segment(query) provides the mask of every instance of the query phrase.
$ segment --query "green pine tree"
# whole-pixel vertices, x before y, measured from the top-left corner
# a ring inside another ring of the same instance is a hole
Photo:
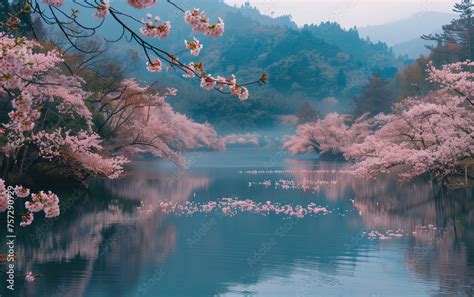
[[[463,0],[459,3],[455,4],[453,11],[460,15],[458,18],[452,20],[450,24],[444,25],[442,33],[425,35],[422,36],[423,39],[437,42],[437,47],[429,46],[427,47],[434,51],[451,51],[456,53],[460,60],[474,60],[474,30],[473,9],[474,5],[472,0]]]

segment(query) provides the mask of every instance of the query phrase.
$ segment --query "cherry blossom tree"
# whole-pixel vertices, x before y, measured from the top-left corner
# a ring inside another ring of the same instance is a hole
[[[443,66],[440,70],[431,65],[428,70],[429,79],[434,83],[438,84],[440,88],[422,97],[407,98],[394,105],[392,114],[378,116],[385,123],[375,133],[366,137],[364,142],[351,146],[346,152],[348,158],[356,162],[356,171],[363,176],[372,177],[381,173],[390,172],[392,168],[396,167],[401,170],[398,174],[404,179],[410,179],[421,174],[429,174],[434,178],[447,182],[452,175],[463,171],[461,164],[464,160],[473,159],[474,147],[474,113],[472,100],[474,93],[474,74],[471,70],[474,62],[461,62]]]
[[[2,127],[0,131],[0,156],[2,160],[1,168],[3,173],[0,190],[0,211],[4,211],[7,194],[5,187],[5,180],[12,182],[21,178],[23,173],[13,169],[26,169],[25,160],[27,156],[31,164],[36,164],[41,160],[47,160],[46,164],[51,168],[60,165],[63,173],[72,175],[82,180],[91,174],[111,178],[118,178],[123,172],[123,165],[128,161],[122,156],[109,157],[104,151],[100,138],[92,129],[91,113],[84,100],[88,94],[81,89],[82,80],[77,77],[63,75],[58,66],[62,59],[57,51],[39,52],[41,46],[37,43],[21,38],[13,38],[0,34],[0,97],[3,110],[8,110],[2,116]],[[59,215],[59,198],[51,192],[40,192],[31,195],[32,201],[24,203],[27,211],[22,217],[23,221],[22,226],[28,226],[33,221],[33,212],[44,211],[47,219]],[[16,197],[25,198],[29,196],[29,190],[18,185],[15,189]]]
[[[133,79],[123,80],[118,91],[105,93],[98,102],[88,101],[92,94],[83,90],[83,78],[63,74],[58,64],[64,61],[59,52],[54,50],[46,51],[38,43],[22,38],[14,38],[1,34],[0,39],[0,97],[3,110],[8,111],[1,114],[2,124],[0,131],[0,156],[3,160],[1,168],[4,174],[1,180],[0,197],[0,210],[4,212],[7,200],[5,182],[13,183],[27,173],[27,165],[43,172],[53,169],[64,175],[69,175],[85,183],[89,176],[99,176],[115,180],[124,174],[124,165],[129,161],[124,155],[131,156],[138,153],[151,153],[159,157],[169,158],[179,164],[184,163],[178,151],[189,149],[202,148],[222,149],[224,145],[218,138],[214,129],[210,125],[195,123],[183,115],[173,111],[164,98],[177,94],[175,89],[168,89],[163,95],[149,87],[142,87]],[[35,212],[44,211],[47,219],[59,215],[59,197],[48,191],[30,195],[32,201],[25,203],[26,213],[22,216],[23,220],[22,227],[31,224]],[[93,119],[93,114],[101,114],[101,123]],[[24,172],[15,172],[19,165]],[[23,198],[22,191],[17,192],[17,196]],[[30,191],[19,186],[25,194]]]
[[[358,118],[353,120],[351,116],[346,114],[330,113],[324,118],[316,121],[303,124],[298,126],[296,130],[296,134],[285,141],[283,145],[290,153],[297,154],[311,152],[315,152],[321,154],[343,154],[349,146],[355,143],[361,143],[372,131],[373,122],[369,120],[368,114],[365,114]]]
[[[70,173],[82,179],[90,174],[105,176],[111,178],[117,178],[122,173],[122,165],[128,161],[122,157],[107,157],[102,154],[103,149],[99,136],[92,131],[91,113],[85,102],[87,94],[81,89],[81,78],[63,75],[57,66],[62,60],[58,52],[52,51],[45,53],[35,52],[41,48],[39,44],[22,38],[15,39],[4,35],[0,35],[0,47],[2,51],[0,58],[0,94],[3,106],[12,110],[8,113],[8,121],[3,126],[0,153],[7,159],[4,178],[9,178],[10,171],[18,159],[32,147],[36,149],[39,157],[60,163]],[[75,129],[69,128],[71,122],[75,123]]]
[[[184,161],[179,152],[184,150],[208,148],[219,150],[224,149],[224,144],[218,137],[213,127],[208,124],[201,124],[194,122],[182,114],[175,112],[165,100],[168,96],[176,96],[176,89],[168,89],[162,94],[148,86],[140,86],[134,79],[124,79],[115,92],[108,92],[104,99],[100,101],[100,110],[103,117],[98,128],[107,127],[108,132],[104,136],[108,141],[111,150],[117,152],[131,156],[138,154],[148,153],[158,157],[167,158],[182,166]]]
[[[348,115],[330,114],[323,120],[298,126],[296,133],[283,144],[292,153],[302,153],[311,151],[322,152],[342,153],[346,159],[355,162],[355,172],[363,177],[372,178],[380,174],[396,171],[402,179],[407,180],[420,175],[426,174],[446,184],[450,184],[450,178],[457,174],[465,173],[467,178],[467,166],[472,163],[474,148],[474,112],[473,107],[474,83],[473,62],[468,61],[444,65],[440,70],[430,64],[428,68],[428,79],[440,87],[422,97],[409,97],[392,106],[392,113],[378,115],[370,119],[365,115],[351,123]]]

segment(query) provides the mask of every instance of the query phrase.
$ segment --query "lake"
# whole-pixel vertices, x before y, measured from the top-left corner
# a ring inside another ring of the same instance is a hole
[[[423,180],[401,185],[395,177],[385,177],[369,181],[360,180],[352,175],[349,167],[345,163],[319,161],[311,156],[296,158],[276,149],[233,148],[226,152],[195,152],[187,155],[189,168],[181,170],[162,160],[146,160],[135,162],[128,177],[114,182],[104,181],[92,182],[88,193],[78,190],[64,189],[60,193],[62,213],[56,220],[37,220],[27,229],[18,229],[17,240],[18,266],[15,296],[155,297],[220,296],[474,296],[474,202],[471,189],[443,192],[435,185]],[[24,283],[24,276],[28,270],[42,276],[34,283]]]

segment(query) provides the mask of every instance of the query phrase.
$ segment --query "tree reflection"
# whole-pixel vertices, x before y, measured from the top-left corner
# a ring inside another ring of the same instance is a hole
[[[354,207],[358,210],[367,229],[382,230],[395,229],[399,228],[409,235],[405,259],[408,267],[417,277],[426,282],[435,282],[439,284],[439,291],[436,295],[449,295],[456,291],[459,296],[473,296],[474,278],[473,258],[474,250],[472,243],[474,239],[474,202],[472,198],[472,189],[449,190],[438,185],[422,179],[407,183],[400,183],[395,176],[384,176],[370,181],[362,180],[349,173],[348,164],[321,161],[316,164],[303,161],[294,161],[290,164],[298,169],[294,177],[298,180],[337,180],[336,184],[329,184],[321,188],[321,194],[332,200],[352,198]]]
[[[167,222],[164,214],[157,212],[137,212],[136,207],[161,200],[183,201],[189,198],[193,192],[208,185],[210,180],[206,177],[194,177],[185,172],[176,173],[159,171],[149,172],[138,171],[134,175],[116,182],[98,182],[90,186],[89,198],[85,195],[79,200],[88,199],[87,204],[77,206],[52,225],[39,224],[28,231],[31,236],[22,239],[17,247],[18,258],[17,265],[20,271],[48,271],[37,284],[23,284],[22,278],[18,282],[17,296],[45,296],[38,292],[53,292],[53,296],[85,296],[85,290],[95,282],[107,287],[107,292],[113,292],[113,296],[124,296],[133,288],[139,287],[144,270],[154,269],[159,271],[168,254],[174,250],[176,243],[176,226]],[[70,193],[63,193],[67,197]],[[102,283],[103,278],[108,281]]]

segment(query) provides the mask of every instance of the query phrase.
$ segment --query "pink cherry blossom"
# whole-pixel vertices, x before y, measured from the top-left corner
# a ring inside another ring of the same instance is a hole
[[[17,197],[21,198],[25,198],[29,196],[30,194],[30,190],[21,186],[16,186],[15,189],[15,193]]]
[[[39,212],[43,210],[44,209],[44,205],[40,202],[39,201],[35,202],[29,202],[29,201],[25,203],[25,207],[31,212]]]
[[[345,157],[355,163],[355,174],[371,179],[379,174],[396,171],[402,179],[409,179],[426,173],[448,184],[452,174],[462,174],[466,169],[461,162],[472,159],[474,152],[473,140],[474,136],[474,114],[471,101],[474,82],[474,73],[468,69],[474,65],[469,61],[446,65],[439,69],[429,65],[428,73],[430,81],[438,85],[438,89],[432,91],[423,96],[406,98],[395,104],[390,114],[380,114],[370,119],[365,115],[353,122],[348,115],[329,114],[325,119],[301,125],[297,128],[296,135],[288,139],[283,146],[293,153],[301,153],[310,151],[343,153]]]
[[[342,115],[335,113],[329,113],[324,119],[320,119],[315,122],[306,123],[297,127],[296,134],[285,141],[284,148],[294,154],[304,153],[314,151],[318,153],[324,153],[328,152],[337,153],[345,153],[347,147],[355,143],[360,143],[371,133],[372,121],[369,120],[367,115],[363,115],[352,123],[352,117],[348,115]]]
[[[195,72],[199,72],[199,70],[195,63],[194,62],[190,62],[185,69],[186,73],[182,75],[184,76],[182,77],[191,78],[195,77]]]
[[[140,32],[144,35],[149,37],[161,39],[166,38],[169,34],[171,30],[171,26],[170,22],[165,22],[161,24],[159,24],[160,20],[159,17],[155,17],[153,22],[151,19],[152,19],[152,15],[148,13],[147,18],[147,19],[142,21],[142,23],[146,25],[145,26],[144,28],[140,28]]]
[[[249,92],[247,88],[242,86],[239,86],[235,84],[230,86],[230,90],[233,95],[237,97],[242,101],[247,100],[249,96]]]
[[[97,11],[95,15],[98,18],[102,18],[106,17],[109,13],[109,9],[110,5],[109,0],[101,0],[101,3],[96,7]]]
[[[49,190],[46,194],[43,190],[37,193],[31,194],[31,201],[26,201],[24,205],[28,212],[21,215],[21,219],[20,226],[25,227],[31,225],[34,219],[34,214],[32,213],[37,213],[43,211],[45,215],[45,218],[52,218],[56,217],[60,215],[59,198],[58,196],[50,191]],[[7,205],[8,194],[6,189],[4,180],[0,178],[0,212],[4,212],[6,210],[8,203]],[[30,195],[30,189],[26,188],[22,186],[16,186],[14,189],[14,193],[9,193],[12,195],[14,194],[20,198],[24,198],[27,199]]]
[[[200,23],[207,23],[207,18],[206,20],[205,12],[200,13],[199,9],[198,8],[194,8],[194,9],[190,11],[186,11],[184,15],[184,19],[186,23],[192,26],[193,28],[199,26]]]
[[[215,81],[212,77],[204,77],[202,78],[201,79],[201,87],[207,90],[212,90],[215,86],[216,82]]]
[[[193,36],[193,41],[186,41],[185,39],[185,45],[187,49],[190,49],[192,57],[193,56],[197,56],[199,55],[201,50],[203,47],[199,40],[194,37]]]
[[[177,94],[177,89],[173,88],[167,88],[166,90],[166,94],[165,92],[164,96],[171,97],[176,96]]]
[[[33,222],[34,218],[33,212],[32,214],[31,212],[24,215],[22,215],[22,222],[21,220],[20,225],[21,227],[25,227],[29,226]]]
[[[192,9],[194,10],[189,10],[185,12],[184,19],[186,23],[192,27],[195,31],[204,33],[205,35],[213,37],[217,37],[221,36],[224,32],[224,21],[220,18],[218,18],[218,22],[214,24],[211,24],[204,11],[200,12],[197,8]]]
[[[25,202],[25,206],[29,211],[33,213],[35,212],[44,211],[46,218],[53,218],[59,216],[60,212],[59,205],[59,200],[58,196],[51,192],[45,193],[41,190],[40,192],[32,195],[32,202]],[[30,218],[33,220],[33,217]]]
[[[91,125],[91,113],[86,105],[84,100],[87,94],[81,88],[82,81],[76,77],[68,77],[58,73],[56,65],[62,61],[57,52],[37,53],[32,49],[40,45],[22,38],[17,40],[0,34],[0,47],[2,51],[2,59],[0,59],[0,74],[3,78],[0,82],[0,93],[13,89],[22,90],[17,96],[12,98],[12,110],[8,113],[10,122],[3,124],[9,137],[10,149],[15,150],[27,139],[22,134],[34,130],[37,121],[41,115],[41,106],[46,103],[56,101],[58,113],[73,117],[77,116],[85,119],[87,123]],[[31,81],[38,81],[38,84],[32,84]],[[55,82],[61,81],[60,85]]]
[[[28,282],[35,282],[36,280],[36,275],[35,277],[31,271],[27,273],[25,277],[25,280]]]
[[[133,7],[136,8],[142,9],[144,8],[148,8],[155,4],[156,2],[156,0],[128,0],[128,4]]]
[[[59,7],[63,5],[64,4],[64,0],[43,0],[43,2],[51,6],[55,7]]]
[[[373,135],[369,135],[362,143],[354,145],[347,150],[348,157],[356,162],[356,173],[366,177],[372,177],[380,173],[390,172],[395,167],[402,169],[399,174],[402,179],[410,179],[416,176],[427,173],[446,182],[453,173],[464,170],[460,164],[462,160],[472,158],[474,151],[473,139],[474,133],[474,113],[471,104],[466,102],[474,84],[474,74],[467,69],[472,66],[472,62],[463,62],[443,66],[439,71],[431,66],[428,73],[431,81],[439,84],[440,88],[420,97],[407,98],[394,105],[392,114],[377,117],[383,124]]]
[[[470,98],[474,97],[473,79],[474,75],[471,69],[474,67],[474,61],[467,61],[463,62],[460,62],[444,65],[438,70],[431,62],[429,65],[428,72],[430,81],[438,84],[443,87],[448,88],[449,90],[461,93],[465,96]]]
[[[98,134],[85,131],[80,131],[74,135],[69,131],[64,131],[60,127],[50,132],[41,131],[33,135],[31,139],[39,148],[41,156],[46,159],[64,159],[68,164],[73,165],[73,173],[76,177],[80,178],[85,175],[90,174],[107,177],[107,178],[114,179],[121,177],[123,173],[123,167],[128,161],[125,157],[120,156],[109,158],[103,156],[99,153],[103,150],[100,137]]]
[[[220,18],[218,18],[218,22],[215,24],[210,24],[207,29],[205,33],[207,36],[216,37],[222,36],[224,32],[224,21]]]
[[[0,179],[0,213],[5,212],[8,206],[8,195],[4,180],[2,179]]]
[[[216,88],[220,91],[222,91],[224,87],[224,86],[227,82],[227,79],[221,76],[218,76],[215,78],[216,82]]]
[[[160,59],[155,59],[155,60],[151,62],[147,62],[147,70],[150,72],[161,72],[162,70],[162,63]]]

